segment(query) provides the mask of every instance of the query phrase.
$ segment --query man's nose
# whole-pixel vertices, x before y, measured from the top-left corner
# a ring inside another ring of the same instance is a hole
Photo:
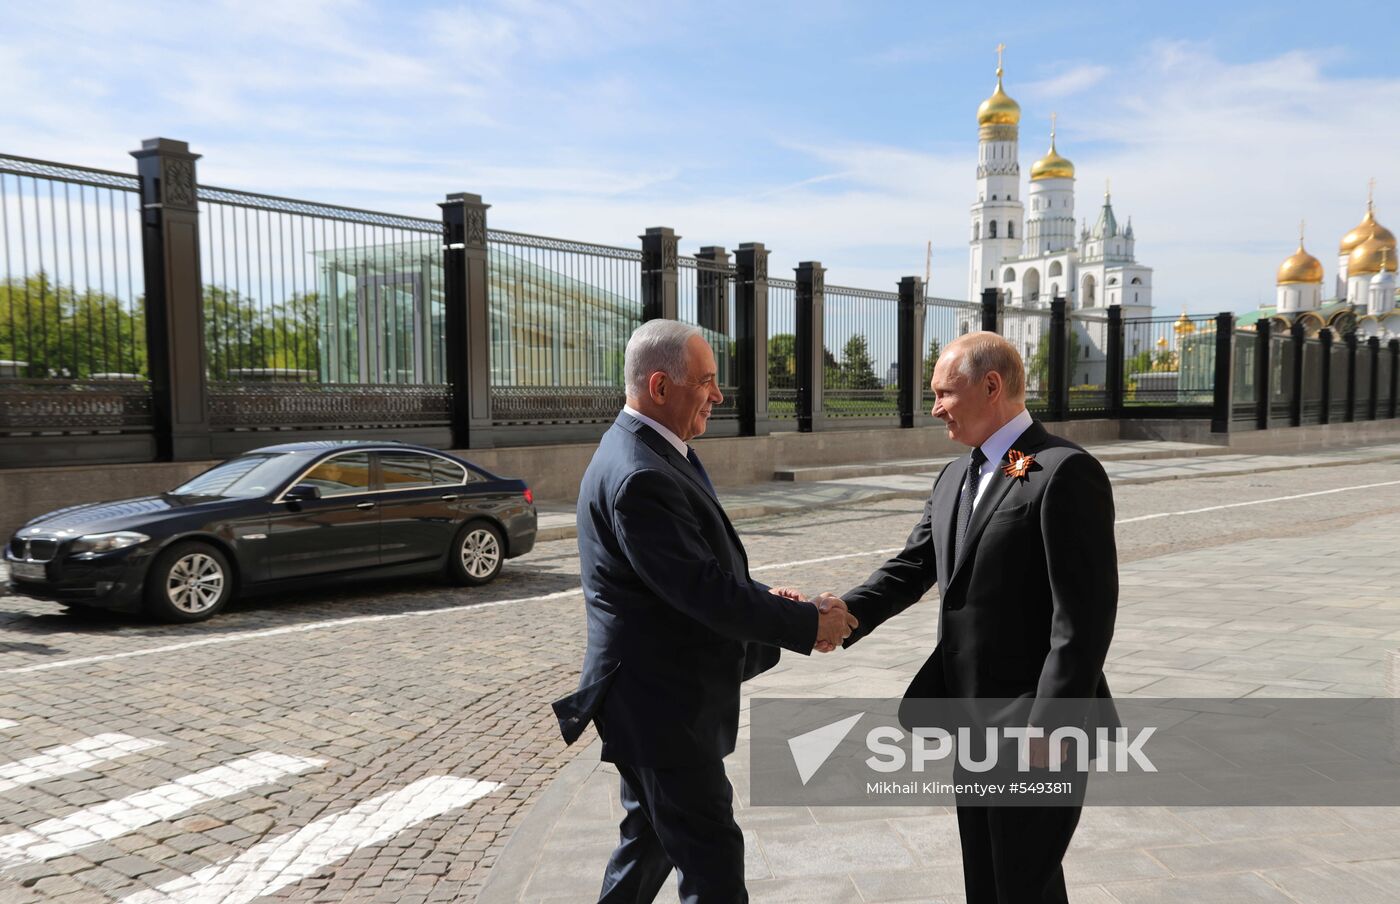
[[[724,397],[717,383],[712,385],[711,389],[710,398],[713,404],[722,404]]]

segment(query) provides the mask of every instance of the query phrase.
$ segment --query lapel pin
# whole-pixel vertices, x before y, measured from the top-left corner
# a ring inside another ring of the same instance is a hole
[[[1035,460],[1033,455],[1027,455],[1012,449],[1008,454],[1009,464],[1003,465],[1002,469],[1004,474],[1014,479],[1028,480],[1028,474]]]

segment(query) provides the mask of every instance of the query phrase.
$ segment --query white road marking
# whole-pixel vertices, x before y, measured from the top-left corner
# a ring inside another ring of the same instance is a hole
[[[177,651],[194,648],[368,623],[478,611],[519,604],[543,602],[581,594],[582,588],[576,588],[542,595],[380,615],[356,616],[341,619],[246,632],[241,632],[118,653],[75,658],[0,669],[0,675],[39,672]],[[1182,511],[1160,513],[1117,520],[1117,524],[1202,513],[1227,508],[1287,501],[1329,494],[1397,485],[1400,480],[1380,483],[1343,487],[1327,490]],[[891,554],[900,548],[885,548],[842,554],[826,557],[756,566],[750,571],[759,571],[786,568],[842,559]]]
[[[0,765],[0,793],[13,788],[84,770],[98,763],[116,759],[161,745],[161,741],[137,738],[121,733],[106,733],[83,739],[73,744],[51,747],[25,759]]]
[[[0,718],[0,730],[3,730],[15,727],[20,723],[13,720]]]
[[[24,862],[43,861],[64,855],[84,846],[113,839],[141,827],[170,819],[202,804],[275,782],[284,776],[308,771],[324,764],[322,760],[259,752],[249,757],[180,778],[172,782],[120,799],[89,807],[62,818],[46,820],[25,830],[0,837],[0,868]]]
[[[1371,484],[1343,487],[1279,497],[1218,505],[1189,510],[1159,513],[1117,520],[1116,524],[1130,523],[1167,517],[1191,515],[1220,510],[1314,497],[1344,492],[1400,485],[1400,481],[1389,481]]]
[[[468,804],[499,787],[499,783],[443,776],[422,779],[400,790],[365,801],[343,812],[319,819],[290,834],[258,843],[242,854],[157,887],[122,898],[121,904],[246,904],[322,871],[326,866],[344,858],[360,848],[385,841],[414,824]]]

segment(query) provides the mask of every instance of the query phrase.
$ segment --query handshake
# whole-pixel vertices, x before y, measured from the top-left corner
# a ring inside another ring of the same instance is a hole
[[[818,628],[814,651],[828,653],[835,649],[859,626],[859,622],[849,611],[844,601],[830,592],[824,592],[814,599],[810,599],[794,588],[786,587],[777,587],[770,590],[773,594],[796,601],[809,603],[817,607],[819,614]]]

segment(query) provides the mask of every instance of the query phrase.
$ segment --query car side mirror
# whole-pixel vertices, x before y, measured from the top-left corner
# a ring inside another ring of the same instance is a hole
[[[315,485],[303,483],[294,485],[283,495],[283,501],[290,502],[300,502],[312,500],[319,500],[321,497],[321,489]]]

